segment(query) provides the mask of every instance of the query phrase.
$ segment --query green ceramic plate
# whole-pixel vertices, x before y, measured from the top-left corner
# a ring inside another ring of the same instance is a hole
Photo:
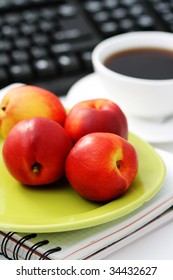
[[[134,135],[130,134],[129,139],[136,149],[139,157],[139,172],[134,182],[126,193],[121,197],[109,203],[93,203],[82,198],[72,189],[68,183],[62,180],[59,184],[43,187],[31,187],[23,186],[11,177],[3,164],[2,153],[0,153],[0,229],[3,230],[25,232],[53,232],[73,230],[90,227],[107,222],[125,215],[141,206],[145,202],[155,195],[162,185],[165,177],[165,166],[160,157],[151,146]],[[2,150],[3,141],[0,139],[0,146]]]

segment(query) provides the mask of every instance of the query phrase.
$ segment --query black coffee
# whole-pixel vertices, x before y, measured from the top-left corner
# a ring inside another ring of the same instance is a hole
[[[107,58],[104,63],[108,68],[112,70],[121,74],[137,78],[150,79],[173,79],[173,51],[166,50],[162,49],[146,48],[142,48],[140,49],[131,49],[114,54]]]

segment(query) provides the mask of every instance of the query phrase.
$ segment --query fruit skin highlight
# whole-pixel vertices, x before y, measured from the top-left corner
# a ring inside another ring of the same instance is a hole
[[[64,125],[65,120],[66,116],[66,111],[60,100],[56,95],[49,91],[39,87],[35,86],[27,85],[22,85],[24,86],[19,86],[11,89],[6,93],[0,104],[0,133],[3,138],[5,138],[13,126],[18,122],[22,120],[31,118],[39,116],[54,120],[55,121],[62,125]]]
[[[128,126],[127,119],[124,113],[119,106],[110,100],[101,98],[97,99],[82,101],[73,106],[66,118],[64,126],[67,131],[71,137],[74,143],[78,140],[83,136],[89,133],[96,132],[105,132],[114,133],[126,139],[128,138]]]
[[[47,119],[42,117],[38,117],[27,120],[24,120],[18,123],[12,128],[4,142],[2,153],[5,164],[10,174],[18,181],[23,184],[30,185],[39,185],[48,184],[53,182],[61,178],[65,173],[65,161],[68,154],[72,147],[72,142],[69,136],[64,129],[60,124],[52,120]]]
[[[138,168],[138,159],[136,151],[132,145],[128,141],[117,135],[110,133],[92,133],[81,137],[71,150],[67,158],[65,168],[67,177],[72,187],[83,197],[90,200],[103,202],[112,200],[122,195],[128,190],[136,176]]]

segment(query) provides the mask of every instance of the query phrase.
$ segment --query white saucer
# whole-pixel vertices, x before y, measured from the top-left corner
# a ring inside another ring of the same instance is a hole
[[[151,143],[164,143],[173,142],[173,118],[166,122],[155,122],[138,119],[130,116],[126,114],[129,126],[129,130],[145,140]],[[66,105],[69,109],[78,102],[89,99],[98,98],[110,98],[107,93],[101,86],[101,84],[98,75],[94,73],[83,78],[74,84],[69,91],[66,98]]]

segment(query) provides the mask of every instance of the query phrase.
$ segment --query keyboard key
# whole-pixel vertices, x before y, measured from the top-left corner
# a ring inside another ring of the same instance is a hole
[[[101,11],[103,7],[101,1],[93,1],[89,0],[91,1],[87,1],[85,5],[85,10],[90,13],[95,13]]]
[[[32,43],[35,45],[39,46],[43,46],[47,44],[49,44],[49,37],[45,35],[47,34],[34,34],[32,38]]]
[[[71,49],[71,45],[68,43],[63,43],[59,44],[53,44],[51,48],[52,53],[55,54],[59,54],[69,52]]]
[[[82,62],[87,69],[91,69],[92,67],[92,60],[91,62],[92,51],[85,51],[87,52],[83,52],[81,55],[81,58]]]
[[[43,20],[39,22],[38,26],[39,28],[43,33],[52,32],[54,31],[55,27],[53,23],[54,22]]]
[[[46,57],[48,53],[47,49],[46,49],[42,47],[34,46],[32,47],[31,47],[30,51],[33,58],[37,59],[36,60],[41,58],[45,58]]]
[[[25,49],[30,47],[31,45],[30,40],[26,37],[21,38],[23,37],[19,38],[16,39],[14,45],[15,43],[16,48],[21,49]]]
[[[162,14],[162,18],[165,19],[163,20],[169,24],[173,24],[173,13],[167,13],[163,15]]]
[[[8,83],[9,79],[9,77],[5,69],[1,67],[0,70],[0,84],[7,83]]]
[[[158,12],[163,14],[169,12],[170,10],[170,3],[160,2],[158,4],[157,2],[154,6],[154,7]]]
[[[117,7],[118,7],[119,3],[119,0],[104,0],[103,3],[104,7],[108,8],[109,9],[113,9]]]
[[[13,50],[11,54],[12,60],[17,63],[21,63],[25,62],[29,60],[29,53],[27,51],[23,50]]]
[[[31,10],[27,10],[22,13],[22,17],[25,22],[29,24],[34,23],[38,21],[38,12]]]
[[[0,41],[0,51],[11,51],[13,47],[12,42],[9,40],[3,39],[1,40]]]
[[[93,16],[93,20],[99,23],[103,22],[108,21],[110,17],[110,13],[107,11],[102,11],[95,13]]]
[[[16,6],[21,6],[25,4],[26,2],[26,0],[13,0],[13,4]]]
[[[10,62],[10,58],[8,54],[6,53],[0,53],[0,67],[3,66],[8,66]]]
[[[21,82],[29,79],[32,78],[32,70],[30,66],[31,65],[25,64],[14,64],[16,65],[12,65],[9,69],[11,75],[14,81],[16,81]]]
[[[128,7],[131,6],[132,6],[138,1],[136,0],[121,0],[121,4]]]
[[[55,18],[56,14],[56,12],[54,8],[52,7],[53,8],[49,7],[51,8],[42,8],[40,11],[40,17],[45,20],[49,21]]]
[[[78,58],[74,55],[61,55],[63,56],[59,56],[57,60],[59,66],[62,72],[65,73],[73,72],[81,70],[80,69],[80,64]]]
[[[38,31],[38,29],[37,25],[33,24],[34,23],[29,24],[25,23],[22,23],[21,27],[20,25],[20,31],[23,35],[27,37],[28,36],[33,34]]]
[[[61,31],[57,31],[53,33],[52,38],[56,41],[66,41],[76,39],[74,40],[80,39],[83,35],[80,29],[75,28],[73,29],[65,30]]]
[[[121,20],[119,24],[119,25],[121,32],[128,32],[134,30],[134,22],[130,19],[126,18],[122,20]]]
[[[51,76],[51,75],[56,73],[57,71],[57,70],[53,61],[53,60],[46,58],[45,59],[41,59],[36,61],[33,63],[34,67],[34,68],[36,71],[39,77]]]
[[[142,15],[145,11],[145,10],[144,6],[140,5],[141,4],[137,4],[133,6],[129,9],[129,15],[133,16],[134,17],[138,17]]]
[[[4,22],[10,25],[14,25],[18,24],[21,20],[21,15],[18,13],[7,13],[9,14],[5,15],[4,20]]]
[[[117,23],[112,21],[113,22],[109,21],[111,22],[106,22],[101,25],[100,28],[101,32],[105,35],[104,36],[108,37],[106,36],[112,36],[110,35],[117,34],[119,32],[119,28]]]
[[[10,4],[9,2],[5,0],[1,0],[0,3],[0,8],[4,9],[2,8],[7,8],[11,5]]]
[[[138,18],[137,23],[138,27],[142,29],[152,29],[154,26],[154,22],[153,18],[147,15],[142,15],[142,16]]]
[[[127,10],[124,8],[118,8],[120,9],[116,9],[112,11],[111,16],[113,19],[118,20],[124,19],[127,15]]]
[[[72,17],[76,15],[77,11],[77,7],[73,6],[75,5],[68,4],[64,4],[66,5],[61,5],[58,9],[58,14],[63,17]]]
[[[9,38],[15,38],[13,37],[17,36],[18,32],[18,28],[17,28],[14,26],[9,25],[5,25],[1,28],[1,32],[4,37]]]

